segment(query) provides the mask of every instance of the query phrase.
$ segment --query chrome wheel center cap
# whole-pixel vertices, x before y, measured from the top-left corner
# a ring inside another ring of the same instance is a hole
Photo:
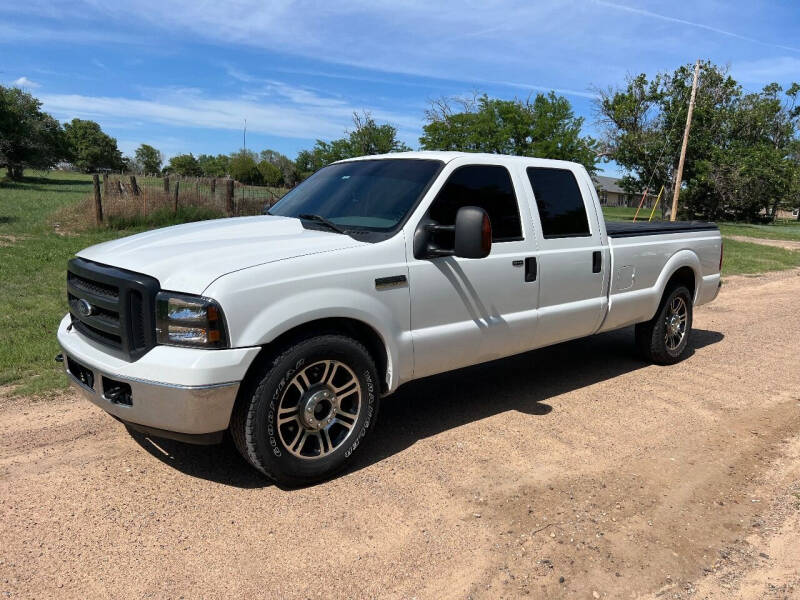
[[[336,414],[335,407],[335,395],[329,389],[324,389],[315,392],[308,397],[303,404],[301,419],[303,423],[308,429],[315,430],[320,430],[324,428],[332,422]]]
[[[669,332],[674,335],[679,333],[679,327],[680,319],[678,315],[673,315],[670,319],[668,324]]]

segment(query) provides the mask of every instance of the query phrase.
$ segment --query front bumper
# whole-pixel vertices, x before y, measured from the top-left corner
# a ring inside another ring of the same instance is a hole
[[[70,318],[68,314],[62,321],[58,331],[58,340],[64,354],[65,369],[70,381],[87,399],[120,420],[152,430],[161,430],[162,434],[172,432],[194,436],[218,432],[227,428],[240,383],[252,361],[259,352],[259,348],[242,348],[225,350],[211,350],[157,346],[137,361],[129,362],[83,336],[70,327]],[[130,385],[130,395],[122,403],[107,391],[115,384]],[[81,368],[89,370],[91,377],[81,376]]]

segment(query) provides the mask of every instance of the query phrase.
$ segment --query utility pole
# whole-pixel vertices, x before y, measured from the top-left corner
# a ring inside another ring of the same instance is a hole
[[[244,119],[243,136],[243,147],[246,151],[246,119]]]
[[[679,197],[686,152],[690,130],[693,111],[695,103],[696,92],[700,66],[700,60],[698,59],[695,66],[693,80],[692,88],[685,129],[682,144],[678,168],[675,178],[675,183],[670,220],[675,221],[677,216],[678,202]]]

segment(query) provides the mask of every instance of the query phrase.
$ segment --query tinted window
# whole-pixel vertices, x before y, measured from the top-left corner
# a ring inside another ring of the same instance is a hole
[[[360,229],[376,231],[389,231],[396,227],[416,204],[442,166],[441,160],[380,159],[376,160],[362,160],[333,164],[320,170],[287,194],[269,210],[269,214],[281,216],[297,217],[302,214],[317,214],[346,229]]]
[[[545,168],[529,167],[527,172],[534,194],[540,216],[544,238],[551,238],[590,235],[586,211],[581,192],[574,175],[570,170]]]
[[[476,206],[485,209],[491,220],[493,241],[499,242],[523,239],[517,201],[509,172],[505,167],[490,165],[461,167],[452,173],[438,194],[429,211],[430,218],[442,225],[454,225],[457,211],[464,206]]]

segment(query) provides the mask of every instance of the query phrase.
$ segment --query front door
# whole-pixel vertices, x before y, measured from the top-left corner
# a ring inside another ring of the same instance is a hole
[[[522,223],[530,223],[528,208],[523,205],[523,219],[511,173],[504,165],[487,163],[453,167],[424,217],[442,225],[454,225],[456,212],[463,206],[477,206],[486,210],[492,223],[493,241],[490,254],[484,259],[447,258],[415,259],[410,243],[408,251],[411,304],[411,325],[414,350],[415,377],[421,377],[517,353],[530,347],[537,321],[538,282],[534,246]],[[453,238],[436,240],[440,247],[451,245]]]

